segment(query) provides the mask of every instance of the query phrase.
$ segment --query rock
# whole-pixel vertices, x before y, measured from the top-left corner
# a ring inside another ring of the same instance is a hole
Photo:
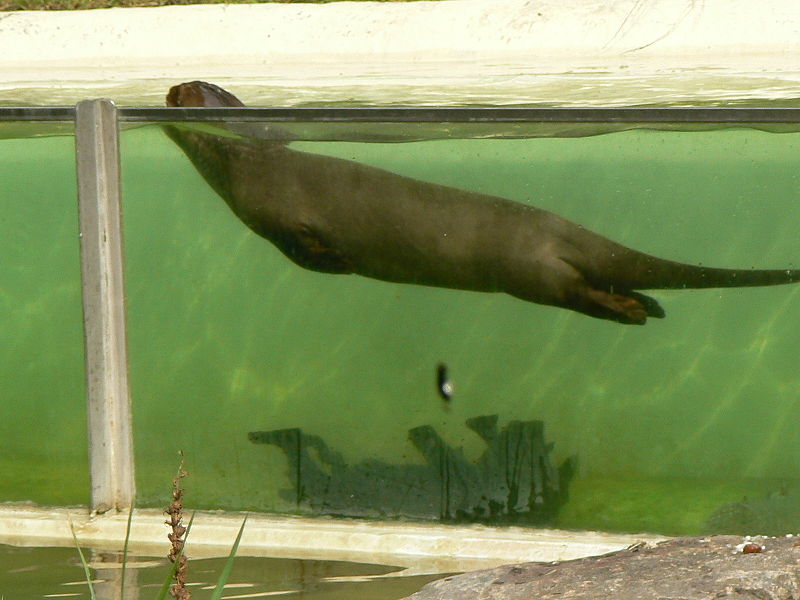
[[[430,583],[405,600],[611,600],[707,600],[721,598],[772,600],[800,599],[800,537],[794,536],[776,538],[729,536],[714,536],[703,538],[686,538],[670,540],[656,544],[638,544],[623,550],[600,556],[555,563],[525,563],[505,566],[453,576]]]
[[[784,532],[800,530],[800,490],[796,489],[791,490],[781,489],[760,497],[750,498],[745,498],[737,502],[726,503],[713,512],[709,517],[703,529],[705,534],[758,533],[765,535],[779,535]]]

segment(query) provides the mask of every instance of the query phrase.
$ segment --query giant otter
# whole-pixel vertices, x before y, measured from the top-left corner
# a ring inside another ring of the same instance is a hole
[[[341,274],[352,273],[387,281],[490,292],[504,292],[530,302],[561,307],[621,323],[644,324],[648,316],[662,318],[665,312],[655,300],[635,290],[757,286],[791,283],[800,280],[800,270],[772,270],[720,269],[689,265],[657,258],[623,246],[545,210],[500,198],[421,181],[360,163],[291,149],[285,142],[215,135],[167,125],[166,133],[181,147],[205,179],[247,226],[270,241],[298,265],[316,271]],[[177,107],[223,107],[244,105],[234,95],[212,84],[196,81],[171,87],[166,104]]]

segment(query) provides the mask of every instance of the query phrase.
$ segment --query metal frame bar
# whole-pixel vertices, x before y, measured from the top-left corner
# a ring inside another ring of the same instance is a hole
[[[117,109],[119,122],[160,122],[233,120],[241,122],[262,121],[285,122],[332,122],[477,123],[541,122],[550,123],[726,123],[735,124],[770,123],[800,123],[800,108],[726,107],[560,108],[479,107],[325,107],[257,108],[253,107],[209,108],[128,107]],[[0,107],[0,121],[72,121],[76,112],[74,107]]]
[[[116,108],[110,100],[85,100],[75,106],[75,135],[80,233],[81,274],[82,279],[91,491],[91,511],[99,513],[131,507],[135,492],[134,464],[127,362],[123,270],[118,125]]]
[[[0,121],[73,121],[75,117],[75,107],[0,107]]]
[[[790,108],[529,108],[507,107],[339,107],[262,108],[121,108],[121,119],[127,122],[196,121],[217,121],[222,120],[245,121],[300,122],[362,122],[449,123],[538,122],[589,123],[593,122],[634,123],[767,123],[800,122],[800,109]]]

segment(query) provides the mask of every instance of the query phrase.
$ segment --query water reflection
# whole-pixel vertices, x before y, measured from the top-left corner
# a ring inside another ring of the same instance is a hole
[[[348,599],[391,600],[411,594],[426,583],[442,575],[433,575],[405,577],[397,567],[336,561],[243,557],[237,557],[231,576],[223,594],[223,599],[286,596],[323,600]],[[77,552],[74,548],[18,547],[0,544],[0,596],[17,600],[31,598],[89,598],[89,592]],[[144,600],[156,597],[169,569],[166,559],[138,555],[130,556],[126,566],[124,592],[120,593],[122,575],[121,552],[94,551],[87,555],[93,574],[94,589],[98,600]],[[225,558],[190,559],[189,568],[190,589],[195,600],[210,598],[224,564]]]

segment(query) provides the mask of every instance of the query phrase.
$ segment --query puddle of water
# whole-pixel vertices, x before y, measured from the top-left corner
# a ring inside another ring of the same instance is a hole
[[[251,557],[239,556],[236,561],[222,597],[230,599],[281,597],[320,600],[394,600],[411,594],[430,581],[443,575],[403,576],[403,570],[394,566],[318,560]],[[89,592],[77,551],[73,548],[37,547],[19,547],[0,544],[0,597],[16,600],[40,598],[89,598]],[[169,569],[168,560],[152,556],[134,555],[129,557],[125,574],[125,600],[156,598]],[[94,589],[99,600],[120,599],[121,553],[89,551],[87,558],[92,568]],[[210,599],[226,558],[192,559],[190,554],[188,577],[193,598],[197,600]]]

